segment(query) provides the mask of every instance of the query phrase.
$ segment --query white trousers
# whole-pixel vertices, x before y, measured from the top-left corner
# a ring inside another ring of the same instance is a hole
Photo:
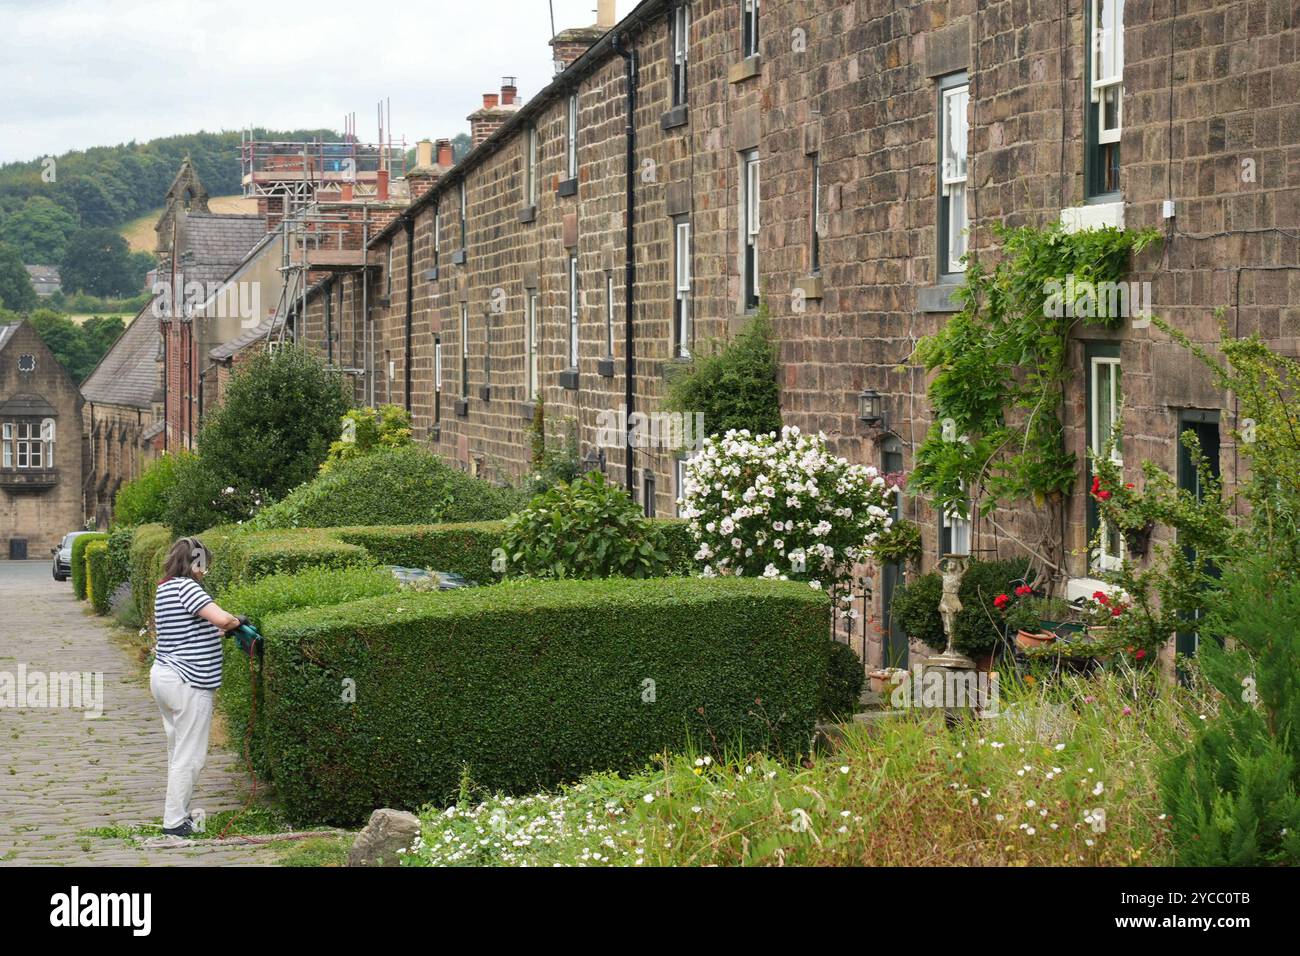
[[[150,673],[150,688],[162,714],[168,749],[168,775],[163,825],[167,828],[177,827],[189,816],[191,799],[196,782],[206,760],[214,702],[214,691],[191,687],[171,668],[155,662]]]

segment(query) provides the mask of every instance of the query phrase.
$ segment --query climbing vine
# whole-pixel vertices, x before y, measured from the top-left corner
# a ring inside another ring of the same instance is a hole
[[[1115,328],[1133,313],[1135,302],[1122,284],[1133,256],[1160,238],[1157,230],[1134,231],[1106,228],[1069,233],[1056,226],[1048,228],[994,226],[1005,253],[992,269],[973,257],[968,261],[964,285],[957,293],[961,308],[938,333],[919,341],[914,358],[932,375],[928,395],[935,421],[917,452],[912,489],[931,498],[936,509],[969,517],[972,510],[986,516],[1012,501],[1059,504],[1077,479],[1077,460],[1066,448],[1061,414],[1071,373],[1067,350],[1070,333],[1079,325]],[[1057,563],[1034,551],[1046,564]]]

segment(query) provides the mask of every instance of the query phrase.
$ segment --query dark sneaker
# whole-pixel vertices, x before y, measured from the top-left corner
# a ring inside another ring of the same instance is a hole
[[[166,836],[174,836],[182,838],[189,838],[194,832],[192,819],[188,818],[176,827],[170,828],[163,827],[162,833]]]

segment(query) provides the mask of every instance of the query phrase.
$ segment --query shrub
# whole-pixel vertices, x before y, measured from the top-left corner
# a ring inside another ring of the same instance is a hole
[[[291,345],[271,353],[259,352],[237,370],[226,389],[221,405],[207,416],[199,436],[199,453],[220,488],[232,487],[260,494],[267,501],[278,500],[292,489],[315,476],[332,442],[338,437],[341,417],[351,406],[340,374],[328,368],[322,360]],[[210,521],[195,530],[217,523]]]
[[[796,585],[762,581],[610,580],[516,583],[437,594],[407,594],[273,616],[266,622],[261,742],[256,751],[294,822],[357,823],[378,805],[412,809],[454,798],[463,770],[485,788],[515,792],[566,782],[592,769],[637,769],[658,752],[688,745],[769,749],[793,758],[808,748],[826,670],[826,596]],[[355,680],[356,702],[341,701],[340,681]]]
[[[337,463],[366,455],[375,451],[399,447],[412,444],[411,414],[397,405],[383,405],[379,409],[367,408],[352,409],[343,416],[343,437],[331,444],[326,460],[321,466],[321,472],[329,471]]]
[[[138,618],[148,626],[152,624],[154,599],[157,585],[162,576],[162,570],[166,555],[174,539],[167,527],[157,524],[149,524],[137,528],[130,547],[130,579],[133,600]]]
[[[671,382],[664,405],[665,409],[691,415],[703,413],[705,435],[720,435],[732,430],[746,430],[753,434],[779,433],[782,426],[778,380],[777,352],[765,306],[731,341],[719,347],[715,344],[712,354],[696,355],[688,371]]]
[[[510,489],[501,488],[458,471],[433,454],[413,446],[378,452],[340,463],[259,514],[252,526],[259,529],[371,525],[429,524],[441,522],[465,522],[504,518],[522,503],[520,494]]]
[[[471,581],[481,584],[498,583],[505,569],[504,562],[497,560],[497,554],[502,545],[504,522],[487,522],[418,526],[341,528],[332,534],[337,540],[363,548],[372,559],[380,564],[422,568],[458,574]]]
[[[557,578],[650,577],[664,573],[669,562],[658,530],[623,489],[607,483],[602,472],[594,471],[579,481],[560,484],[535,498],[527,508],[507,521],[502,541],[512,571],[528,576]]]
[[[327,607],[361,599],[395,593],[401,588],[396,578],[387,570],[376,568],[356,568],[342,569],[319,567],[288,574],[271,575],[253,583],[236,586],[224,592],[221,597],[222,607],[232,613],[245,615],[259,630],[272,614],[307,607]],[[217,695],[234,738],[242,742],[247,734],[254,688],[250,678],[250,661],[235,641],[226,641],[224,651],[223,684]]]
[[[212,526],[247,520],[256,513],[263,500],[259,491],[248,490],[248,485],[227,485],[220,474],[210,466],[209,459],[202,456],[186,456],[179,459],[174,468],[172,484],[166,494],[164,521],[179,536],[193,535]]]
[[[1262,558],[1244,564],[1224,579],[1224,598],[1203,623],[1199,661],[1209,683],[1222,695],[1218,715],[1199,726],[1191,742],[1165,763],[1160,786],[1171,822],[1177,862],[1181,866],[1300,865],[1300,676],[1295,665],[1300,656],[1300,639],[1294,623],[1300,619],[1300,583]]]
[[[184,451],[164,454],[149,464],[137,478],[123,485],[118,491],[114,500],[113,521],[115,525],[129,526],[163,521],[165,517],[167,495],[174,483],[177,463],[182,459],[194,456]]]
[[[994,650],[1003,639],[1003,616],[993,603],[999,594],[1013,592],[1016,582],[1024,579],[1029,572],[1029,562],[1023,558],[1004,561],[971,561],[958,594],[964,608],[956,617],[955,648],[962,653],[981,656]],[[938,608],[942,593],[942,579],[936,571],[913,580],[895,592],[891,604],[891,614],[911,640],[916,640],[934,649],[943,649],[947,642]]]
[[[85,568],[84,578],[85,582],[86,596],[97,614],[107,614],[111,592],[109,585],[107,569],[108,559],[108,546],[107,535],[103,538],[92,541],[83,549]]]
[[[204,533],[199,537],[212,553],[212,561],[204,583],[211,594],[218,594],[235,585],[251,583],[270,575],[291,573],[312,568],[344,568],[370,565],[374,563],[362,548],[342,541],[327,530],[307,529],[255,532],[220,527]]]
[[[119,587],[128,580],[130,567],[129,554],[134,533],[131,528],[113,530],[104,540],[94,541],[86,547],[84,553],[87,597],[97,614],[106,615],[112,611],[112,601]]]
[[[73,540],[70,553],[71,573],[71,579],[75,597],[79,600],[85,600],[87,596],[85,572],[85,560],[84,555],[85,549],[90,543],[107,539],[108,534],[99,532],[94,532],[80,535]]]
[[[730,574],[801,580],[827,591],[843,608],[844,617],[857,616],[851,608],[853,566],[865,558],[882,533],[890,527],[889,507],[895,494],[875,468],[852,464],[829,453],[824,435],[804,435],[796,428],[785,428],[779,436],[729,433],[721,439],[707,438],[702,451],[686,464],[682,510],[700,546],[696,557],[705,563],[703,574]]]
[[[827,675],[823,683],[819,706],[819,716],[823,719],[848,718],[858,711],[865,678],[863,663],[851,646],[837,641],[832,641],[828,661]]]

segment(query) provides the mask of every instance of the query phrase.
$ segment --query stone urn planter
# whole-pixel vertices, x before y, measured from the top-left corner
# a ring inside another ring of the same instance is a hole
[[[883,697],[890,697],[893,692],[907,677],[907,671],[892,669],[880,669],[869,673],[870,690]]]

